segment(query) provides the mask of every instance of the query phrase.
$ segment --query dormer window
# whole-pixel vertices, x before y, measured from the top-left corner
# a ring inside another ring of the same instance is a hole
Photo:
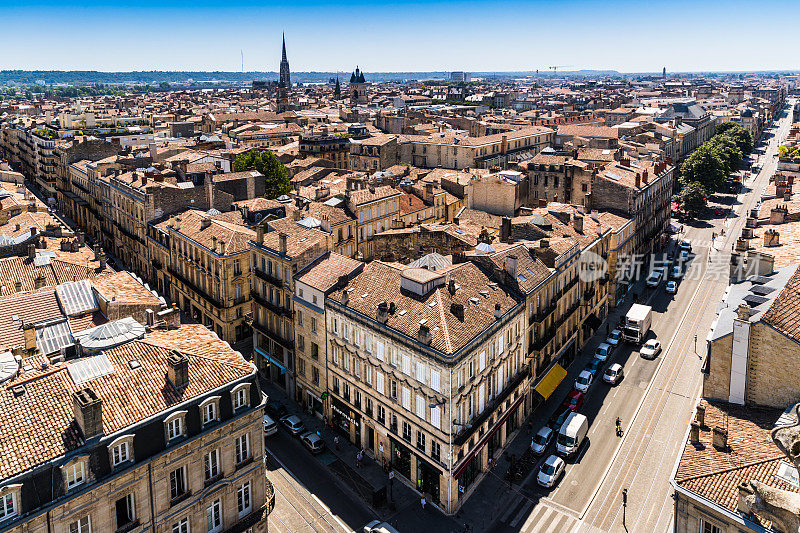
[[[203,401],[200,405],[202,416],[202,424],[205,426],[218,420],[219,418],[219,396],[213,396]]]
[[[19,506],[19,497],[21,486],[21,484],[17,484],[0,487],[0,522],[12,518],[18,514]]]
[[[164,423],[165,425],[166,439],[168,443],[173,441],[183,436],[185,429],[184,419],[187,411],[180,411],[170,415],[170,416],[165,419]]]
[[[76,487],[86,482],[86,458],[77,458],[62,467],[62,472],[67,491],[71,490]]]
[[[132,447],[133,435],[127,435],[115,439],[108,447],[110,453],[112,466],[116,467],[125,463],[133,461],[133,449]]]
[[[231,392],[233,400],[233,407],[234,411],[244,408],[249,407],[250,403],[250,383],[243,383],[236,386]]]

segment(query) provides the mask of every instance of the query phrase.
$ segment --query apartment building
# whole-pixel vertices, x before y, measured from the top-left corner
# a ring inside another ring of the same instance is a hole
[[[358,182],[350,182],[345,193],[345,199],[346,205],[350,211],[356,218],[356,232],[357,252],[362,259],[369,259],[373,257],[373,247],[371,241],[374,235],[391,228],[394,221],[400,217],[400,200],[402,192],[390,186],[376,186],[369,184],[366,188],[354,189]]]
[[[398,135],[391,135],[381,134],[361,139],[352,139],[350,144],[349,163],[349,169],[354,171],[373,172],[382,171],[400,162],[400,152],[398,144]]]
[[[435,271],[373,261],[351,280],[345,280],[325,299],[328,343],[328,386],[331,396],[329,416],[335,427],[354,443],[391,464],[398,477],[432,498],[446,513],[454,513],[469,494],[490,460],[498,454],[530,411],[529,370],[523,352],[524,321],[522,300],[486,276],[474,263],[463,263]]]
[[[299,153],[301,157],[318,157],[333,162],[335,168],[345,170],[350,169],[350,138],[346,135],[309,134],[301,136],[299,143]]]
[[[413,136],[409,135],[401,137],[400,161],[421,168],[442,168],[462,170],[468,168],[489,168],[495,166],[503,167],[520,156],[534,155],[553,143],[554,130],[544,127],[534,126],[507,132],[477,137],[464,137],[451,134],[437,134],[429,136]]]
[[[590,191],[592,174],[590,165],[577,159],[577,151],[571,151],[567,153],[559,153],[551,149],[545,149],[534,157],[526,166],[528,177],[528,191],[527,205],[535,206],[540,202],[558,202],[585,205],[587,195]]]
[[[290,397],[295,398],[296,382],[294,315],[294,276],[316,259],[333,248],[333,240],[331,234],[315,228],[306,228],[290,217],[267,222],[257,227],[255,239],[250,241],[250,267],[252,274],[252,285],[251,289],[252,307],[253,346],[258,367],[268,378],[286,390]]]
[[[592,177],[590,210],[614,210],[635,219],[635,236],[634,251],[638,254],[648,254],[660,248],[666,239],[664,232],[669,222],[671,200],[674,184],[674,166],[667,162],[655,162],[622,157],[619,161],[608,165]]]
[[[147,256],[155,274],[155,286],[195,320],[216,333],[218,337],[232,344],[250,339],[253,333],[245,318],[251,311],[250,287],[251,283],[248,241],[252,240],[256,232],[244,226],[245,222],[239,211],[225,213],[188,209],[157,222],[149,223],[147,230]]]
[[[4,456],[15,461],[3,461],[0,470],[1,528],[12,533],[63,531],[73,533],[144,530],[183,533],[191,531],[267,531],[267,516],[274,506],[274,490],[264,474],[262,424],[262,398],[254,367],[203,327],[195,324],[174,330],[153,330],[142,339],[127,341],[108,336],[100,353],[54,363],[40,355],[25,358],[4,379],[0,447]]]
[[[339,284],[347,281],[362,271],[364,263],[335,253],[325,253],[294,275],[294,323],[296,354],[296,396],[305,408],[315,413],[317,417],[322,418],[329,412],[325,398],[328,390],[328,345],[325,312],[325,299]]]

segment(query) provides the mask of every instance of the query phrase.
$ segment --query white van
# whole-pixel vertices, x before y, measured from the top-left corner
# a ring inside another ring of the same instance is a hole
[[[587,434],[588,428],[588,420],[583,414],[577,413],[571,413],[563,423],[557,437],[556,452],[560,455],[567,457],[571,457],[576,454]]]
[[[399,531],[393,527],[387,522],[382,522],[379,520],[374,520],[365,525],[363,529],[364,533],[399,533]]]
[[[276,422],[270,417],[264,413],[263,418],[263,428],[264,436],[269,436],[278,433],[278,426]]]

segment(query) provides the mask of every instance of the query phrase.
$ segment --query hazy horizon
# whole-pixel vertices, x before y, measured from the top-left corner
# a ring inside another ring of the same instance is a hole
[[[463,70],[481,72],[547,71],[549,66],[558,65],[565,70],[614,70],[622,73],[673,72],[733,72],[795,70],[800,66],[795,53],[800,41],[791,15],[796,6],[785,0],[766,0],[758,3],[739,0],[696,3],[680,0],[649,4],[623,0],[512,1],[499,3],[488,0],[414,0],[407,2],[368,2],[364,0],[298,0],[289,4],[274,1],[234,0],[224,3],[208,0],[144,0],[126,6],[110,0],[31,0],[21,3],[2,0],[0,7],[5,23],[0,45],[6,52],[0,62],[1,70],[192,71],[241,72],[244,53],[244,71],[271,72],[278,69],[282,31],[286,33],[288,60],[294,72],[348,72],[358,65],[368,72],[419,72]]]

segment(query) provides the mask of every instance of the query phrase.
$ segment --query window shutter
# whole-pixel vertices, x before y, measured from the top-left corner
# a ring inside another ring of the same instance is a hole
[[[384,382],[384,375],[381,371],[376,371],[376,389],[380,394],[385,395]]]
[[[423,420],[425,420],[425,402],[423,397],[417,394],[416,399],[416,412],[417,416]]]
[[[424,363],[420,362],[416,362],[416,379],[421,383],[425,384],[425,367]]]
[[[431,424],[438,429],[441,429],[441,416],[440,407],[436,406],[431,408]]]
[[[430,384],[431,388],[437,392],[441,392],[440,375],[439,371],[431,369],[430,377],[431,375]]]
[[[479,371],[483,371],[485,367],[486,357],[485,351],[482,351],[479,356]]]
[[[402,393],[402,405],[407,411],[411,411],[411,392],[409,388],[403,386]]]
[[[383,361],[384,359],[384,346],[382,342],[378,341],[376,341],[376,356],[379,360]]]

